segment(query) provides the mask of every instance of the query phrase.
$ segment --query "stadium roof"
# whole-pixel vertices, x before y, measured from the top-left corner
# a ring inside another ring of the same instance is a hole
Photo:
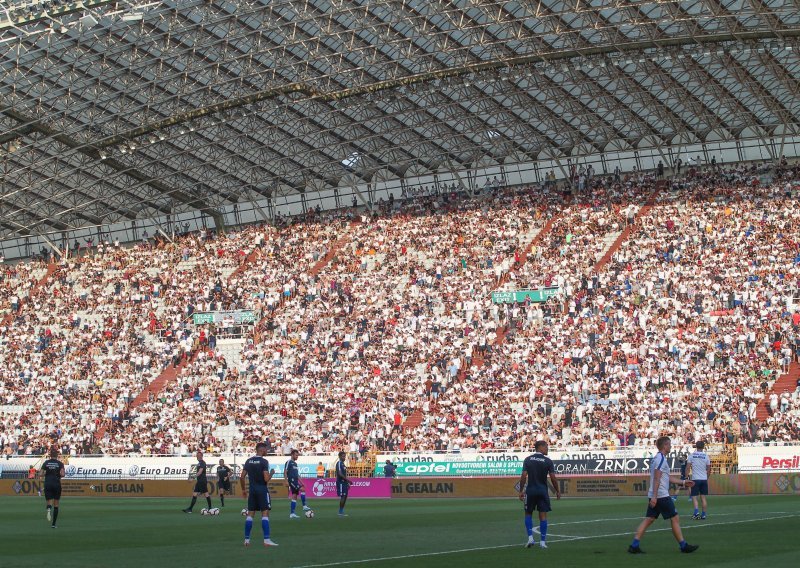
[[[800,3],[796,0],[255,0],[121,1],[4,0],[0,6],[0,237],[30,235],[201,209],[218,219],[217,210],[233,203],[429,172],[459,170],[475,164],[498,164],[694,142],[789,136],[800,134]]]

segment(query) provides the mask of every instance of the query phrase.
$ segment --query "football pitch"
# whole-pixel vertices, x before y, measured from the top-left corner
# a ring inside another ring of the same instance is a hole
[[[11,567],[181,567],[262,565],[301,568],[346,566],[417,567],[552,566],[560,568],[584,566],[603,567],[695,565],[729,567],[794,567],[800,563],[800,501],[797,496],[735,496],[710,498],[710,517],[704,521],[691,520],[691,505],[683,494],[677,503],[687,541],[701,547],[692,557],[680,554],[666,521],[656,521],[641,543],[646,555],[632,556],[625,551],[647,504],[645,498],[566,499],[552,502],[547,550],[523,548],[526,539],[520,502],[510,499],[383,500],[353,501],[347,505],[348,518],[338,518],[336,501],[309,501],[317,517],[288,520],[288,501],[275,500],[271,517],[272,537],[279,547],[263,548],[260,522],[255,520],[251,548],[243,548],[242,499],[229,499],[220,517],[201,517],[199,500],[192,515],[181,513],[188,499],[65,498],[61,504],[57,530],[46,521],[44,499],[12,497],[0,498],[0,565]]]

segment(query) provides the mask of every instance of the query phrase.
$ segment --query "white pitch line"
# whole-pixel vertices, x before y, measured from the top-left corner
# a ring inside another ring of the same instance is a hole
[[[477,547],[444,551],[383,557],[327,563],[302,565],[294,568],[321,568],[395,560],[426,557],[491,550],[516,547],[522,548],[525,544],[517,542],[513,544],[498,545],[483,547]],[[687,529],[738,524],[775,520],[786,518],[797,517],[799,513],[788,513],[778,516],[766,517],[716,523],[706,523],[681,527],[685,530]],[[630,535],[632,536],[635,528],[624,532],[585,536],[549,535],[548,536],[565,539],[559,542],[569,542],[575,540],[582,540]],[[651,533],[671,530],[671,527],[648,530]],[[588,521],[578,521],[573,523],[561,523],[562,525],[583,523]],[[632,520],[630,519],[616,518],[607,520]],[[640,519],[643,517],[636,517],[632,519]]]

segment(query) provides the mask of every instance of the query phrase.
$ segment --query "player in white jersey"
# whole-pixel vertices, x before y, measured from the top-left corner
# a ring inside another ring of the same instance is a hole
[[[670,519],[673,535],[678,542],[681,553],[691,553],[698,549],[697,545],[688,544],[683,538],[678,515],[673,501],[669,493],[670,482],[682,485],[684,487],[693,487],[693,481],[681,480],[679,476],[670,474],[670,467],[667,457],[671,450],[671,441],[669,437],[660,437],[656,443],[658,453],[652,458],[650,466],[650,481],[648,493],[648,507],[645,517],[638,527],[633,541],[627,551],[632,554],[640,554],[644,552],[640,547],[640,541],[646,531],[660,515],[666,520]]]
[[[707,454],[704,452],[705,444],[703,440],[696,443],[696,451],[691,454],[688,459],[687,469],[694,484],[691,490],[691,495],[694,507],[693,519],[698,519],[705,520],[707,515],[708,476],[710,469],[711,461]],[[698,496],[700,496],[702,508],[701,515],[698,509]]]

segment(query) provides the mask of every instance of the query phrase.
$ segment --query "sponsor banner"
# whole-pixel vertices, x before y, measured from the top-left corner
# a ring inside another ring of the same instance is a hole
[[[66,479],[191,479],[196,473],[197,458],[191,457],[149,456],[131,457],[104,457],[64,457]],[[241,467],[248,456],[225,454],[216,457],[208,454],[204,458],[207,464],[209,480],[216,478],[216,469],[221,458],[234,472],[234,476],[238,477]],[[322,462],[326,469],[330,469],[337,460],[336,456],[302,456],[297,460],[301,477],[315,477],[318,464]],[[10,477],[26,476],[29,466],[41,467],[43,457],[14,458],[5,462],[3,473]],[[282,478],[284,465],[290,456],[267,456],[271,468],[275,468],[275,478]]]
[[[392,479],[380,478],[355,480],[349,495],[355,498],[449,498],[488,497],[501,498],[516,498],[519,492],[518,481],[508,478],[440,478]],[[188,497],[193,489],[193,482],[185,480],[88,480],[66,479],[62,482],[62,498],[82,497]],[[709,487],[711,495],[742,495],[751,494],[800,495],[800,473],[780,472],[770,473],[710,475]],[[646,496],[649,485],[649,476],[642,475],[624,476],[559,476],[559,489],[564,497],[585,497]],[[27,496],[40,497],[44,490],[44,480],[0,480],[0,496]],[[335,498],[335,479],[312,480],[304,480],[309,499],[324,498]],[[274,498],[287,498],[287,488],[284,481],[271,481],[268,487]],[[241,494],[237,483],[230,499],[239,499]],[[209,487],[210,493],[217,495],[217,484],[211,480]],[[674,495],[678,488],[673,485],[670,490]],[[688,491],[682,490],[680,495],[687,495]]]
[[[392,498],[466,498],[517,497],[519,493],[519,484],[508,478],[430,478],[411,480],[406,478],[392,480]],[[800,473],[773,473],[769,474],[714,474],[709,477],[709,492],[714,495],[738,495],[755,494],[800,495]],[[606,497],[635,496],[646,497],[649,486],[649,475],[629,475],[625,476],[558,476],[559,489],[563,497]],[[671,484],[670,490],[672,494],[688,495],[688,490],[680,490],[677,485]]]
[[[193,323],[196,325],[209,324],[215,324],[229,322],[235,325],[246,323],[255,323],[256,319],[256,313],[251,310],[234,310],[230,311],[196,312],[192,314]]]
[[[454,453],[438,453],[434,452],[426,453],[384,453],[377,456],[378,462],[384,464],[387,459],[396,464],[408,462],[471,462],[494,461],[516,461],[521,462],[534,451],[532,450],[526,452],[518,451],[481,452],[469,451]],[[633,447],[621,447],[608,450],[584,450],[577,448],[570,448],[559,450],[551,448],[548,455],[553,461],[570,460],[599,460],[633,458],[649,458],[654,456],[657,452],[654,446],[650,448],[637,446]],[[669,456],[677,458],[679,452],[677,447]]]
[[[387,478],[350,478],[351,482],[348,493],[348,498],[390,498],[392,494],[392,480]],[[336,482],[335,478],[319,478],[312,480],[305,480],[304,483],[307,495],[312,499],[318,498],[329,499],[338,499],[336,488]]]
[[[396,477],[439,477],[454,476],[467,477],[520,476],[522,469],[522,461],[456,461],[450,462],[440,461],[426,462],[397,462]],[[615,458],[568,460],[553,460],[555,470],[557,474],[575,474],[593,475],[610,473],[623,474],[645,472],[649,471],[651,458]],[[675,457],[666,458],[673,470],[678,466],[677,461]],[[375,469],[375,475],[382,475],[384,464],[379,462]]]
[[[62,497],[184,497],[191,496],[194,485],[194,481],[162,480],[137,480],[133,479],[111,480],[82,480],[65,478],[62,482]],[[379,478],[351,478],[352,482],[349,493],[349,498],[391,498],[391,479]],[[0,480],[0,495],[41,496],[44,491],[44,480],[40,479],[33,480],[22,479],[18,480]],[[309,499],[326,498],[336,498],[335,479],[306,479],[304,483]],[[273,498],[288,498],[288,488],[283,480],[269,482],[269,490]],[[228,499],[242,497],[238,481],[236,482]],[[219,495],[216,481],[209,480],[209,492],[213,495]]]
[[[522,290],[506,292],[494,292],[491,294],[492,302],[496,304],[513,303],[523,303],[528,300],[534,303],[546,302],[550,298],[561,293],[560,287],[550,287],[548,288],[541,288],[533,290]]]
[[[778,471],[795,472],[800,472],[800,446],[774,446],[755,445],[751,446],[737,446],[738,464],[738,471],[743,472],[774,472]]]
[[[62,484],[62,499],[72,497],[179,497],[190,496],[193,488],[193,482],[189,481],[126,480],[89,480],[63,479]],[[0,495],[41,496],[44,492],[44,480],[34,480],[22,479],[20,480],[0,480]],[[209,481],[209,492],[216,495],[217,491],[216,482]]]

